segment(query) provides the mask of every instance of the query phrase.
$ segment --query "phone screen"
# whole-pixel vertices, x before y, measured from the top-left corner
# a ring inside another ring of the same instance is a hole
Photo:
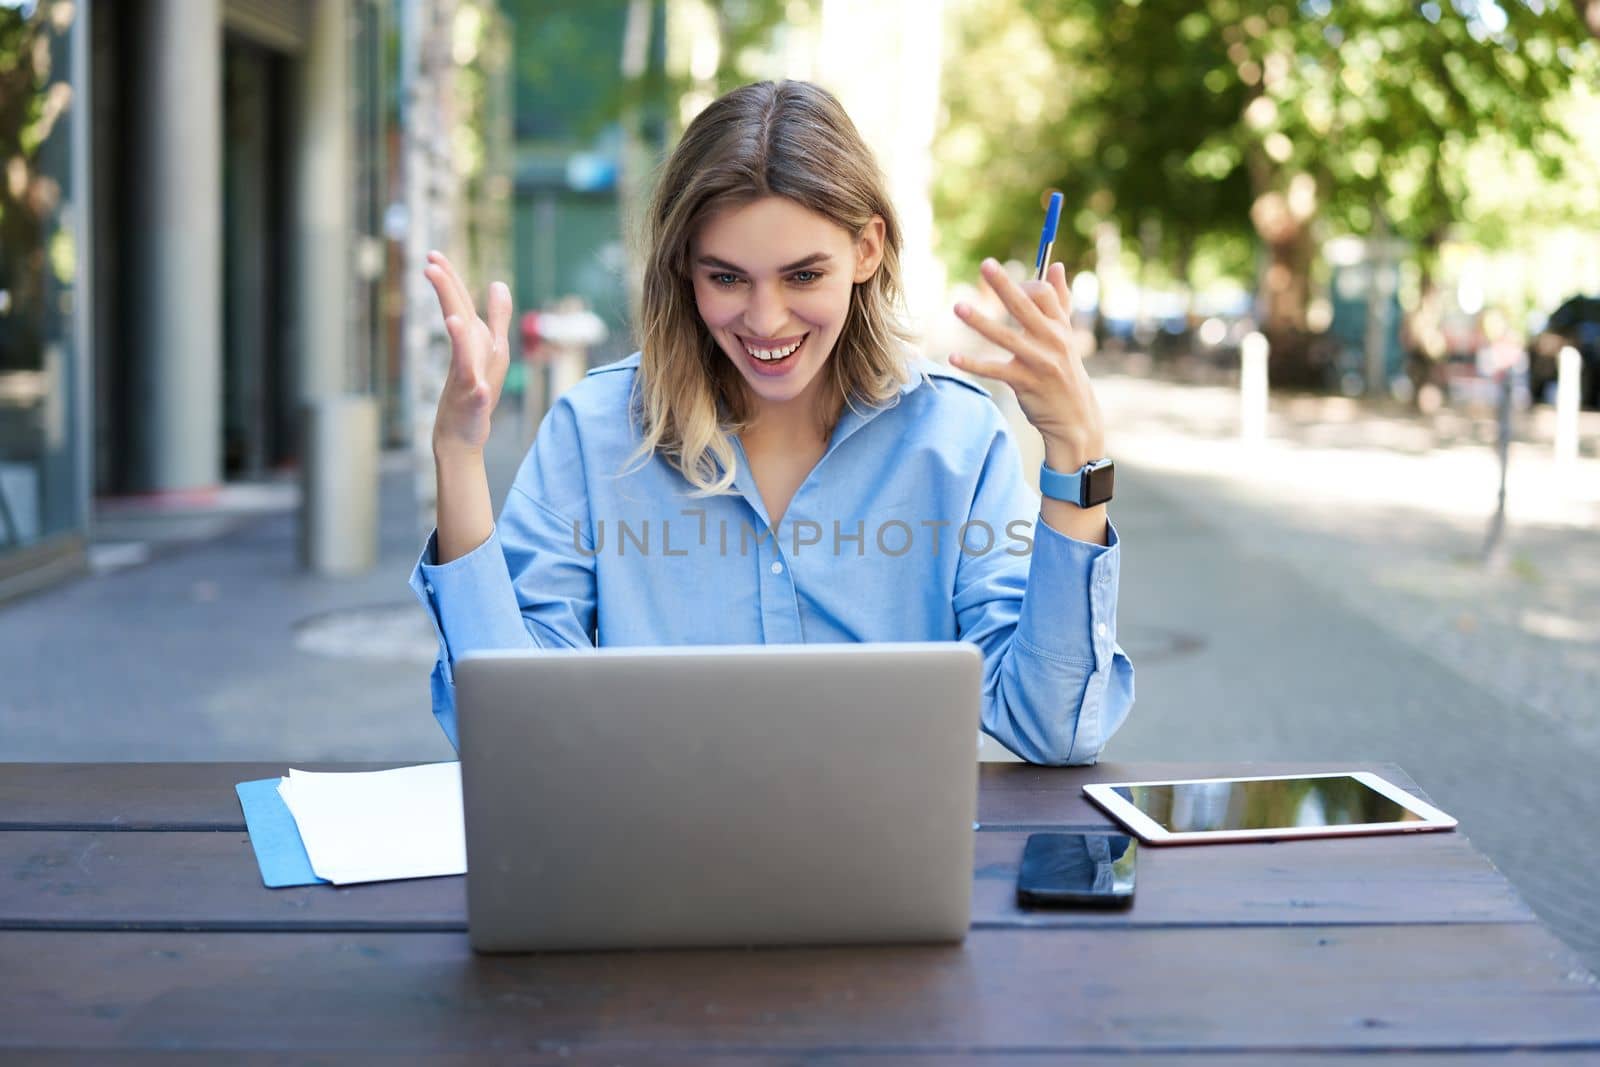
[[[1127,835],[1040,833],[1030,836],[1025,846],[1018,883],[1018,903],[1035,906],[1064,905],[1127,906],[1133,899],[1138,844]]]

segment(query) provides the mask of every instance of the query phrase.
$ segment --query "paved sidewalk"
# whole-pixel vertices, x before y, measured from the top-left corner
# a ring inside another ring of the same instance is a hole
[[[1242,547],[1282,561],[1359,614],[1504,699],[1524,704],[1589,740],[1600,741],[1600,459],[1592,458],[1600,427],[1589,419],[1588,454],[1566,469],[1557,466],[1548,443],[1519,441],[1511,446],[1505,525],[1499,554],[1486,560],[1483,552],[1498,493],[1499,465],[1483,421],[1372,414],[1345,398],[1274,397],[1267,440],[1252,445],[1238,439],[1237,393],[1226,388],[1183,385],[1113,374],[1097,379],[1113,455],[1180,486],[1187,507],[1199,509]],[[1460,433],[1457,420],[1477,432]]]
[[[0,760],[390,760],[424,762],[452,758],[455,753],[431,716],[428,679],[438,646],[431,626],[406,583],[433,517],[418,515],[412,454],[395,450],[381,457],[378,565],[366,575],[320,578],[301,570],[297,556],[299,484],[292,474],[261,484],[228,485],[208,501],[186,505],[101,501],[92,530],[91,575],[0,606]],[[486,455],[497,512],[525,448],[515,410],[498,421]]]
[[[96,574],[0,606],[0,676],[6,679],[0,711],[0,760],[270,760],[353,759],[438,760],[452,754],[428,711],[427,672],[433,656],[431,637],[419,607],[388,640],[341,648],[323,623],[368,614],[397,619],[410,595],[404,584],[419,545],[406,456],[387,456],[383,465],[380,565],[366,576],[332,579],[312,577],[298,567],[294,482],[230,488],[205,507],[178,509],[120,505],[95,525]]]

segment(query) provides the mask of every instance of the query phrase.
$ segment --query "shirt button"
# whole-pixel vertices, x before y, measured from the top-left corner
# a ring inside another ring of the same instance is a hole
[[[1108,629],[1107,625],[1103,622],[1096,625],[1096,631],[1099,636],[1104,637],[1107,635]]]
[[[435,590],[431,583],[425,583],[424,589],[429,596],[434,595]]]
[[[775,575],[782,575],[784,568],[781,562],[774,561],[770,566],[771,573]]]

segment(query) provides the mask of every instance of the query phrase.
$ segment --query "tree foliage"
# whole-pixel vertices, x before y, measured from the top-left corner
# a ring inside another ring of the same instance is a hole
[[[1563,173],[1569,140],[1555,114],[1572,81],[1595,79],[1598,53],[1575,7],[1544,0],[1063,0],[972,0],[962,11],[952,39],[937,207],[946,222],[945,252],[957,264],[984,254],[1021,253],[1035,237],[1036,218],[1016,208],[1052,184],[1074,203],[1075,252],[1101,219],[1134,233],[1149,220],[1158,221],[1169,258],[1206,235],[1252,233],[1267,254],[1261,293],[1271,327],[1291,333],[1303,328],[1309,274],[1318,234],[1391,232],[1427,251],[1451,225],[1475,223],[1467,214],[1474,147],[1489,141],[1531,161],[1543,179],[1594,182],[1592,175]]]
[[[702,86],[687,69],[675,69],[664,60],[668,20],[684,18],[684,11],[663,0],[644,0],[648,10],[647,59],[639,73],[624,72],[622,56],[630,13],[631,0],[499,0],[515,24],[518,35],[518,125],[524,136],[582,143],[590,141],[609,126],[633,114],[657,124],[674,111],[677,102],[698,87],[718,96],[756,77],[765,50],[796,9],[813,18],[820,0],[707,0],[704,5],[716,42],[717,65],[708,85]],[[665,131],[655,129],[651,138],[658,141]]]

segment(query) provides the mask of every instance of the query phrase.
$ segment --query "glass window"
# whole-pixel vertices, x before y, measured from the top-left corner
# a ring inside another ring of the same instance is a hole
[[[81,250],[74,223],[74,160],[72,120],[82,105],[74,82],[73,47],[83,5],[66,0],[0,0],[0,560],[18,549],[86,526],[79,474],[76,299]]]

